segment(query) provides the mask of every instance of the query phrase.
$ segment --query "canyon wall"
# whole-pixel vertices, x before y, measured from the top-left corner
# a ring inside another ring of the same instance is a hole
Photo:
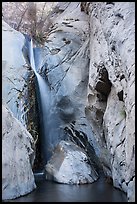
[[[2,200],[12,199],[28,193],[35,189],[36,187],[32,170],[35,158],[35,137],[33,138],[27,130],[28,122],[28,113],[34,107],[35,103],[31,104],[29,102],[28,92],[30,79],[28,79],[28,76],[31,76],[28,71],[24,57],[22,51],[25,42],[23,34],[16,31],[3,21],[2,24],[2,105],[2,168]]]
[[[135,197],[135,147],[135,6],[134,2],[95,2],[85,4],[82,3],[83,9],[89,15],[90,21],[90,64],[89,71],[88,94],[88,105],[86,108],[86,114],[94,131],[95,137],[98,141],[104,140],[109,151],[110,167],[110,171],[106,170],[106,173],[112,177],[114,186],[126,191],[130,201],[134,201]],[[98,116],[98,112],[102,114],[99,120]]]
[[[128,201],[135,201],[135,2],[59,2],[50,15],[50,20],[51,26],[48,33],[46,33],[45,42],[40,48],[44,57],[38,68],[38,72],[43,76],[50,89],[50,106],[47,118],[48,140],[49,142],[47,148],[51,157],[56,145],[62,140],[70,141],[76,144],[85,150],[89,158],[90,162],[98,172],[104,172],[105,175],[112,178],[114,186],[124,191],[128,197]]]
[[[4,200],[13,199],[15,198],[26,194],[29,193],[36,188],[34,177],[32,170],[32,164],[33,166],[35,156],[34,151],[34,141],[32,137],[22,124],[14,117],[12,112],[5,106],[7,105],[2,105],[2,199]]]
[[[47,77],[54,97],[52,107],[58,115],[61,120],[59,127],[66,131],[66,137],[84,148],[92,159],[92,163],[99,166],[101,165],[105,174],[113,179],[113,185],[127,193],[130,202],[134,200],[135,186],[135,4],[132,2],[91,2],[77,3],[58,3],[58,13],[54,13],[51,17],[52,21],[52,30],[49,35],[45,44],[46,45],[45,68],[41,69],[42,74]]]

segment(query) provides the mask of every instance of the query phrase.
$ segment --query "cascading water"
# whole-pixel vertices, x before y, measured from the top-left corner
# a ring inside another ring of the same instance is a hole
[[[37,84],[38,90],[36,90],[38,98],[39,109],[40,127],[40,138],[42,157],[44,164],[45,165],[50,158],[56,145],[57,145],[59,141],[66,138],[63,127],[62,126],[62,122],[59,115],[58,110],[56,98],[56,94],[53,89],[50,88],[50,83],[49,85],[48,79],[43,79],[39,72],[41,70],[46,71],[42,69],[45,68],[46,63],[45,59],[48,52],[44,46],[44,48],[34,47],[33,46],[33,42],[29,36],[25,34],[25,43],[22,51],[26,60],[27,64],[29,64],[33,70],[35,74],[38,83]]]
[[[50,89],[48,85],[44,79],[42,77],[37,71],[39,67],[36,68],[34,56],[34,53],[33,42],[31,38],[29,45],[29,58],[30,64],[32,68],[33,69],[37,79],[38,83],[40,97],[41,107],[41,111],[40,116],[42,123],[42,139],[41,137],[42,143],[41,141],[42,146],[43,158],[45,165],[46,163],[50,156],[49,157],[49,152],[48,150],[50,143],[48,135],[49,128],[47,124],[48,124],[48,117],[50,109],[49,102],[50,104]]]

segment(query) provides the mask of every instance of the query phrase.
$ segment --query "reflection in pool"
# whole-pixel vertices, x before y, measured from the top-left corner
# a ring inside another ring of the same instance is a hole
[[[104,178],[99,179],[95,182],[91,184],[75,185],[61,184],[49,181],[43,180],[42,176],[38,177],[42,179],[36,179],[37,188],[32,192],[22,197],[12,200],[8,201],[11,202],[127,202],[126,194],[119,190],[113,187],[112,185],[105,182]]]

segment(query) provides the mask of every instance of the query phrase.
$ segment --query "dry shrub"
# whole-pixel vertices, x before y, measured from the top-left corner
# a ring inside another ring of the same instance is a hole
[[[52,22],[50,18],[50,13],[55,6],[56,4],[56,2],[2,2],[2,10],[3,20],[9,24],[10,26],[19,31],[23,33],[28,34],[39,43],[43,44],[45,41],[52,27]]]

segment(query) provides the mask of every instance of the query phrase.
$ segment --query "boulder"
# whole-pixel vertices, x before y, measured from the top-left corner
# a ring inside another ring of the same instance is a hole
[[[98,175],[96,171],[93,166],[90,165],[88,158],[85,152],[79,147],[73,143],[72,142],[64,141],[62,140],[57,146],[55,149],[54,153],[51,158],[46,165],[45,168],[46,179],[54,180],[55,181],[60,183],[73,184],[79,184],[92,183],[98,179]]]

